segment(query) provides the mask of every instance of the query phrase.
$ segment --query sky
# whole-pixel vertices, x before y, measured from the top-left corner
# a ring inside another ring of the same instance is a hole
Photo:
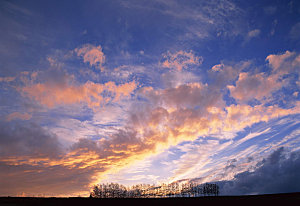
[[[257,194],[300,191],[300,118],[300,2],[295,0],[246,1],[228,0],[205,1],[201,0],[113,0],[66,1],[2,0],[0,7],[0,196],[88,196],[93,184],[115,182],[129,186],[142,183],[157,184],[188,180],[200,183],[219,182],[223,194]]]

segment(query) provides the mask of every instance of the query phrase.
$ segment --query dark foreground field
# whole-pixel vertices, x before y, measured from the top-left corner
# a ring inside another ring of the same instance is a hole
[[[288,205],[300,205],[300,193],[288,193],[286,194],[273,194],[261,195],[239,196],[211,196],[207,197],[187,198],[165,198],[157,199],[159,198],[131,199],[108,199],[86,198],[46,198],[24,197],[0,197],[0,205],[10,206],[17,205],[82,205],[104,205],[113,206],[113,204],[117,204],[122,203],[122,205],[128,205],[136,204],[143,206],[149,203],[154,206],[159,205],[185,205],[190,204],[203,205],[203,203],[210,205],[213,204],[221,205],[225,205],[229,203],[238,204],[243,203],[247,204],[252,203],[286,203]]]

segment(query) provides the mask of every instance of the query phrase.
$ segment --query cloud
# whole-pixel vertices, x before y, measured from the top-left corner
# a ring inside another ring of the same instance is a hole
[[[253,38],[259,36],[260,32],[260,30],[259,29],[255,29],[248,32],[248,38]]]
[[[121,98],[130,96],[132,92],[136,89],[137,85],[134,81],[118,85],[111,81],[103,84],[91,82],[93,81],[89,81],[83,84],[76,84],[73,76],[61,71],[54,71],[49,73],[45,73],[49,75],[41,74],[41,79],[45,81],[41,83],[36,83],[28,80],[25,82],[31,82],[26,84],[22,87],[18,87],[18,91],[24,96],[34,100],[47,107],[52,108],[57,105],[65,105],[74,104],[85,103],[91,108],[95,108],[100,107],[110,102],[118,102]],[[57,78],[55,77],[60,76]]]
[[[291,28],[290,33],[290,35],[289,33],[291,39],[295,40],[299,39],[300,33],[300,22],[297,23]]]
[[[136,9],[154,13],[164,19],[168,20],[168,27],[175,28],[178,34],[176,36],[174,32],[168,34],[168,39],[174,37],[180,40],[202,39],[210,37],[218,33],[221,35],[228,36],[237,35],[241,33],[241,27],[243,27],[244,16],[245,12],[236,4],[231,1],[225,0],[227,1],[199,2],[195,3],[195,2],[184,3],[175,0],[161,1],[157,0],[152,2],[142,1],[132,1],[122,2],[121,4],[128,9]]]
[[[15,77],[0,77],[0,82],[11,82],[15,80]]]
[[[257,164],[258,168],[253,171],[247,171],[237,174],[232,181],[227,181],[219,183],[221,187],[220,190],[222,195],[241,195],[258,194],[279,193],[298,192],[300,189],[298,182],[300,182],[299,174],[300,170],[300,155],[299,151],[293,152],[289,154],[285,154],[284,148],[280,148],[275,151],[268,157],[263,160]]]
[[[203,58],[201,57],[196,56],[191,52],[179,51],[175,53],[171,53],[169,52],[163,56],[163,61],[161,65],[164,67],[169,68],[175,69],[179,71],[180,71],[183,69],[187,69],[188,67],[189,66],[194,65],[198,66],[202,64]]]
[[[200,141],[196,140],[196,141],[187,143],[182,146],[177,146],[181,151],[186,152],[181,157],[170,162],[177,167],[171,172],[173,173],[169,180],[171,182],[182,179],[190,178],[203,177],[202,181],[205,180],[205,175],[206,177],[208,170],[206,166],[210,164],[212,167],[213,162],[212,158],[214,154],[217,154],[227,146],[228,146],[228,143],[222,144],[217,140],[204,140]]]
[[[279,82],[277,82],[277,79],[272,76],[267,76],[263,73],[255,74],[256,75],[251,75],[248,73],[243,72],[239,74],[239,77],[237,83],[236,81],[236,86],[229,85],[228,88],[230,90],[231,96],[238,100],[240,100],[246,102],[253,99],[261,100],[265,97],[272,95],[272,92],[278,90],[283,85]]]
[[[0,137],[1,145],[0,143],[1,151],[0,153],[3,161],[5,158],[3,157],[13,156],[17,157],[26,156],[31,156],[36,158],[43,157],[55,157],[61,153],[60,149],[60,145],[56,137],[36,124],[30,123],[17,123],[12,124],[8,122],[0,122],[0,130],[1,134]]]
[[[272,6],[268,6],[264,8],[264,12],[268,15],[272,15],[276,13],[277,9],[277,7],[275,6],[270,5]]]
[[[129,147],[137,142],[132,133],[128,133],[127,140],[124,132],[121,136],[116,136],[110,140],[105,141],[101,143],[96,141],[86,139],[82,139],[67,150],[65,151],[55,135],[49,131],[33,123],[23,124],[17,123],[13,125],[6,122],[0,122],[0,176],[2,181],[0,183],[0,193],[3,195],[17,195],[23,192],[30,196],[38,194],[42,194],[47,196],[68,195],[76,195],[82,193],[86,196],[91,187],[90,183],[95,181],[97,173],[106,171],[109,167],[120,167],[123,165],[128,165],[129,160],[128,156],[133,148]],[[124,154],[120,153],[120,143],[128,145],[127,152],[124,146]]]
[[[40,151],[36,148],[36,156],[25,150],[24,155],[15,156],[7,151],[6,157],[1,160],[5,172],[9,166],[20,169],[15,176],[22,177],[22,170],[28,170],[28,176],[23,176],[24,179],[31,177],[35,179],[37,185],[51,180],[51,189],[43,191],[57,191],[57,195],[68,186],[75,190],[63,194],[72,194],[76,191],[86,190],[92,184],[104,181],[108,174],[115,174],[123,168],[131,165],[138,161],[162,152],[171,147],[186,141],[194,141],[198,138],[213,135],[220,141],[229,137],[222,132],[231,132],[236,133],[256,123],[291,114],[299,113],[299,103],[286,110],[277,106],[237,104],[227,105],[223,96],[224,86],[238,77],[241,69],[249,67],[249,62],[243,62],[234,66],[223,65],[209,71],[211,76],[216,75],[221,79],[220,83],[211,83],[192,82],[175,85],[162,89],[150,87],[143,87],[136,92],[135,101],[127,111],[126,121],[112,132],[92,139],[88,137],[82,138],[70,146],[68,150],[63,153],[57,152],[58,156],[47,155],[46,150]],[[24,78],[24,86],[20,86],[18,90],[22,95],[50,108],[59,105],[83,104],[91,108],[110,103],[117,103],[124,97],[129,97],[138,86],[134,81],[118,85],[114,82],[107,82],[102,84],[89,81],[84,83],[78,83],[73,76],[60,69],[46,72],[40,72],[30,78]],[[42,135],[46,132],[42,130],[34,135],[30,133],[23,141],[31,147],[35,135]],[[57,172],[57,177],[49,177],[43,180],[44,175],[48,174],[48,171]],[[178,170],[178,174],[185,174],[184,169],[186,168],[186,174],[190,174],[187,166],[182,165],[182,171]],[[63,188],[59,189],[60,178],[65,179]],[[220,147],[216,140],[213,145]],[[181,62],[194,62],[188,59]],[[60,151],[54,146],[53,151]],[[31,193],[34,189],[27,188]],[[79,122],[72,121],[75,125]],[[19,136],[13,132],[13,136]],[[53,133],[47,136],[53,137]],[[252,147],[248,152],[256,148]],[[210,161],[203,156],[204,160]],[[192,162],[196,161],[195,157]]]
[[[295,116],[289,116],[279,119],[274,119],[270,122],[252,126],[250,128],[250,133],[243,135],[244,132],[236,132],[231,139],[226,141],[220,140],[220,136],[222,136],[223,131],[217,136],[212,138],[210,135],[206,137],[200,136],[197,140],[190,142],[185,142],[174,147],[171,148],[174,150],[180,150],[183,154],[178,157],[174,160],[167,159],[172,168],[168,170],[169,173],[173,173],[170,179],[171,182],[182,179],[190,179],[191,181],[195,181],[199,184],[212,181],[232,180],[236,174],[246,171],[253,171],[253,169],[257,167],[256,164],[273,151],[282,146],[286,147],[290,149],[297,147],[299,142],[299,129],[293,125],[299,124],[299,122]]]
[[[32,115],[27,113],[14,112],[9,114],[6,116],[6,121],[11,121],[16,119],[27,120],[31,119]]]
[[[277,106],[266,106],[258,105],[251,107],[253,106],[245,105],[232,105],[226,108],[227,112],[227,117],[225,121],[225,124],[224,131],[229,130],[233,130],[233,128],[236,128],[236,130],[239,130],[246,127],[259,122],[263,121],[267,122],[269,120],[273,118],[277,118],[281,116],[285,116],[291,114],[296,114],[300,112],[299,103],[298,101],[297,103],[293,108],[289,109],[283,109]]]
[[[201,106],[200,110],[204,110],[208,107],[213,107],[216,105],[224,103],[220,96],[220,92],[214,90],[210,90],[210,86],[199,83],[188,83],[184,84],[174,87],[161,90],[155,90],[152,88],[145,88],[141,89],[140,94],[145,96],[151,101],[158,106],[163,106],[167,109],[172,108],[178,108],[176,109],[185,108],[189,108],[194,107],[198,105]]]
[[[75,53],[76,52],[78,56],[82,57],[84,62],[91,64],[89,65],[101,69],[102,72],[104,70],[103,65],[105,62],[105,56],[103,52],[102,53],[102,48],[99,44],[99,46],[95,46],[90,44],[87,44],[75,49]]]
[[[161,79],[164,85],[168,88],[176,87],[182,85],[196,82],[200,82],[200,77],[196,75],[192,72],[186,71],[171,70],[171,71],[166,72],[161,75]]]
[[[227,87],[230,91],[231,96],[238,100],[242,102],[247,102],[254,99],[261,101],[262,100],[266,100],[271,97],[273,92],[277,91],[282,88],[288,86],[291,76],[283,78],[284,75],[288,74],[299,73],[298,68],[300,64],[300,56],[293,52],[287,51],[282,54],[274,54],[267,56],[266,61],[268,61],[269,65],[271,69],[269,73],[265,72],[251,74],[250,72],[243,72],[239,73],[239,79],[235,82],[235,86],[229,84]]]
[[[285,63],[289,63],[290,58],[294,57],[297,54],[294,52],[286,51],[285,53],[281,54],[272,54],[268,56],[267,55],[266,61],[268,61],[270,66],[275,70],[273,71],[278,71],[279,69],[284,70],[286,70],[281,72],[287,73],[290,70],[288,69],[292,69],[293,67],[291,68],[292,65],[288,65],[290,66],[287,68],[282,68],[282,65],[283,67]],[[297,62],[297,59],[293,60],[296,61],[295,63],[292,63],[292,64],[296,64]]]

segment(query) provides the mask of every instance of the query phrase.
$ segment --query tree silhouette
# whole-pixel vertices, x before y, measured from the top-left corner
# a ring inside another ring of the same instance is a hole
[[[177,182],[175,183],[166,184],[164,183],[159,186],[144,184],[133,185],[132,187],[128,188],[123,185],[117,183],[101,184],[93,186],[92,190],[89,197],[100,198],[138,198],[161,197],[195,197],[211,195],[215,195],[215,196],[219,195],[219,186],[214,183],[197,184],[192,182],[188,182],[180,184]]]

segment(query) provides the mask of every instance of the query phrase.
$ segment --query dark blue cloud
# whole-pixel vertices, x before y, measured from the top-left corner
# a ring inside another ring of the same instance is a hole
[[[240,173],[235,176],[234,180],[230,181],[224,181],[219,183],[220,187],[221,195],[237,195],[260,194],[279,193],[300,192],[300,151],[296,151],[289,154],[282,147],[277,150],[273,152],[270,156],[257,163],[258,169],[252,171],[248,171]]]

